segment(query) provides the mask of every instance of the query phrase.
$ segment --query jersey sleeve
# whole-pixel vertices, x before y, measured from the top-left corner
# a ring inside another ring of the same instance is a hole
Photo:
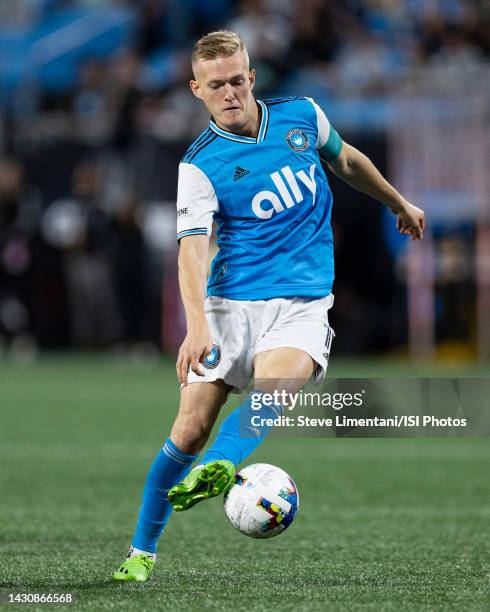
[[[205,173],[193,164],[180,163],[179,168],[177,203],[177,239],[179,240],[185,236],[202,234],[210,236],[211,232],[214,213],[218,211],[218,201],[213,185]]]
[[[309,99],[315,109],[317,121],[318,133],[316,147],[321,157],[326,161],[332,161],[338,157],[342,149],[343,142],[339,135],[330,123],[324,112],[314,100],[310,98]]]

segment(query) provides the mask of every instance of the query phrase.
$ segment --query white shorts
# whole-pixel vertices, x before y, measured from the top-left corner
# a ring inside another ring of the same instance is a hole
[[[311,381],[320,384],[325,376],[329,358],[332,339],[335,335],[328,322],[328,310],[333,306],[333,294],[328,296],[320,299],[302,298],[277,298],[268,300],[242,301],[212,296],[206,298],[205,311],[215,345],[212,351],[200,365],[204,376],[199,376],[189,370],[188,382],[210,382],[220,379],[232,387],[235,392],[239,392],[246,388],[253,375],[253,359],[256,354],[273,349],[288,347],[302,350],[309,354],[317,364]]]

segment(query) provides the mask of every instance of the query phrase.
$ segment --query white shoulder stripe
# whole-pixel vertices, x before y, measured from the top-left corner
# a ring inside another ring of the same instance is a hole
[[[316,149],[320,149],[325,145],[328,140],[330,132],[330,123],[322,109],[318,105],[312,98],[306,98],[311,102],[315,109],[317,117],[317,123],[318,133],[316,145]]]

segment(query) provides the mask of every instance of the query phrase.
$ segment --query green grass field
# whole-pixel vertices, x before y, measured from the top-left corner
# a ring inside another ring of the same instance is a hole
[[[77,609],[104,610],[330,610],[339,611],[374,610],[488,610],[490,606],[490,562],[488,528],[490,517],[490,442],[486,439],[270,439],[251,460],[275,463],[288,471],[298,483],[302,503],[295,524],[281,537],[264,541],[248,539],[233,529],[224,515],[221,499],[210,501],[173,518],[160,545],[157,567],[149,584],[113,583],[111,574],[124,555],[134,526],[146,469],[168,430],[177,405],[178,389],[171,360],[139,365],[115,358],[47,357],[29,366],[0,363],[0,493],[0,588],[1,592],[75,593]],[[407,374],[441,375],[440,370],[410,369],[403,364],[347,363],[334,363],[330,373],[337,376],[383,376]],[[29,609],[47,610],[54,606],[30,604]],[[482,372],[458,370],[472,376]],[[24,606],[3,604],[12,610]]]

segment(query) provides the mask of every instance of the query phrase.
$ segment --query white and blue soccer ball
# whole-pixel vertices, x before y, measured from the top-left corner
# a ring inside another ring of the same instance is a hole
[[[266,538],[278,535],[285,531],[290,525],[296,516],[299,506],[299,497],[297,488],[293,480],[284,470],[272,465],[257,462],[240,470],[235,477],[235,482],[225,495],[224,504],[225,513],[233,526],[246,535],[255,538]]]

